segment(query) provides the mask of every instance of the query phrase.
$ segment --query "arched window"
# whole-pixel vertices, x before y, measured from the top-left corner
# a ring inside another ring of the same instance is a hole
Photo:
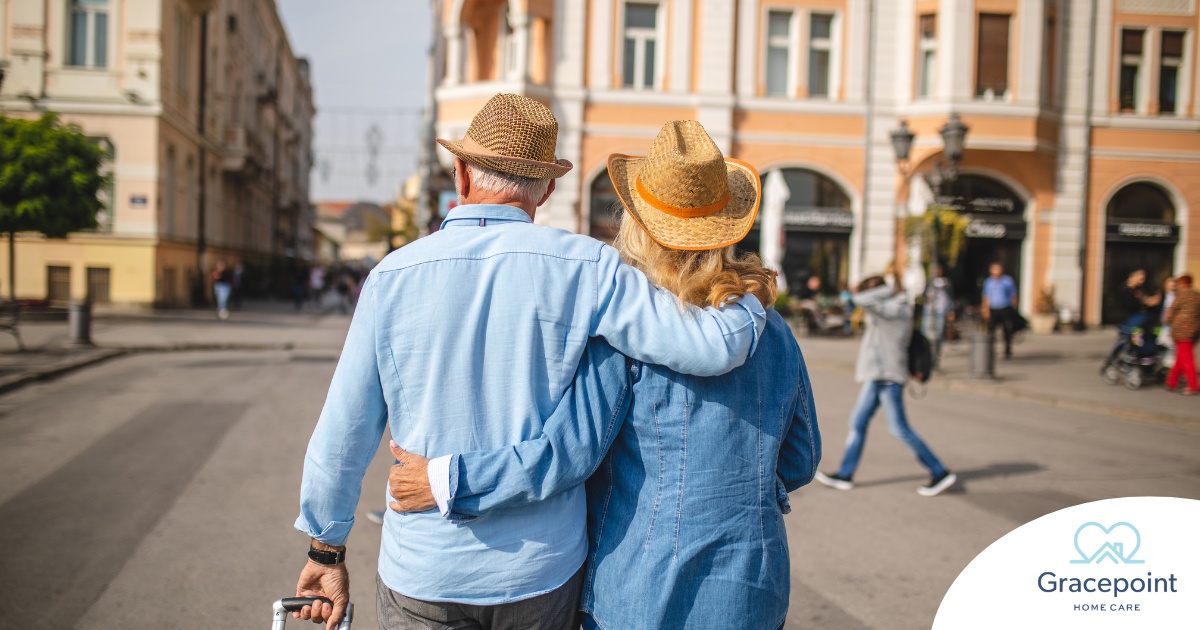
[[[798,168],[785,168],[781,170],[790,193],[786,206],[790,208],[820,208],[849,210],[851,206],[850,198],[834,180],[813,170]]]
[[[1175,208],[1168,194],[1157,185],[1145,182],[1129,184],[1117,192],[1110,201],[1107,208],[1109,222],[1136,221],[1175,224]]]
[[[854,226],[850,197],[835,180],[814,170],[802,168],[782,168],[780,172],[788,190],[782,218],[783,235],[761,235],[762,216],[772,202],[765,197],[757,226],[738,247],[745,250],[761,252],[762,238],[779,238],[782,249],[782,261],[779,260],[791,294],[803,294],[809,278],[814,276],[821,279],[823,292],[837,292],[839,286],[848,279],[849,238]],[[766,191],[768,173],[763,173],[764,195]]]
[[[604,169],[595,178],[590,185],[589,228],[589,236],[607,242],[611,242],[618,232],[623,209],[614,187],[609,177],[608,170]]]

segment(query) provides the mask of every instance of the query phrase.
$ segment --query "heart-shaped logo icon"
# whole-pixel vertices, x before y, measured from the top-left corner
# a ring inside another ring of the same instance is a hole
[[[1116,564],[1142,564],[1143,560],[1134,558],[1140,547],[1141,538],[1137,528],[1127,522],[1122,521],[1106,527],[1096,522],[1087,522],[1080,526],[1075,533],[1074,542],[1075,548],[1080,558],[1071,560],[1072,564],[1082,564],[1099,563],[1107,559]]]

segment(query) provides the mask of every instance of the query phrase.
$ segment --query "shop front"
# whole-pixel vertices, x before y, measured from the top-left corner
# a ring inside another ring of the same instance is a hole
[[[782,173],[789,193],[783,209],[783,269],[789,292],[797,296],[812,275],[820,278],[823,292],[836,294],[840,286],[848,281],[848,268],[850,257],[850,237],[854,227],[854,219],[849,196],[834,180],[813,170],[798,168],[782,168]],[[761,210],[759,221],[739,246],[743,251],[760,251],[761,236],[759,226],[761,222]],[[771,171],[762,174],[764,182]]]
[[[1016,192],[1002,182],[986,176],[968,174],[959,176],[952,187],[950,196],[938,198],[938,202],[951,206],[968,218],[970,222],[966,229],[966,243],[957,265],[949,273],[958,301],[977,306],[981,301],[982,286],[993,262],[1002,265],[1004,273],[1012,277],[1020,288],[1023,249],[1027,230],[1025,215],[1026,203]],[[1018,304],[1025,304],[1024,296],[1018,294]]]
[[[1118,324],[1124,317],[1117,302],[1118,294],[1132,272],[1140,269],[1146,272],[1145,293],[1152,294],[1160,290],[1165,279],[1172,275],[1180,231],[1176,221],[1176,209],[1167,193],[1157,185],[1146,182],[1139,182],[1125,186],[1115,194],[1108,204],[1106,211],[1102,320],[1103,324]]]

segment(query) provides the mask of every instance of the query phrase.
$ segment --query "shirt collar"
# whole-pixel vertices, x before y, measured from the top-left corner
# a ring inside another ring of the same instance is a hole
[[[459,227],[472,226],[480,226],[495,222],[497,223],[516,222],[533,223],[531,217],[521,209],[512,206],[500,204],[469,204],[455,207],[447,215],[441,226],[441,230],[451,226]]]

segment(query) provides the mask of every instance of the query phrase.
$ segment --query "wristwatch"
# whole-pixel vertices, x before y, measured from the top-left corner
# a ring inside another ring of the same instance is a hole
[[[320,550],[310,545],[310,549],[308,553],[309,559],[319,564],[331,566],[341,564],[345,559],[345,549],[337,551],[325,550]]]

